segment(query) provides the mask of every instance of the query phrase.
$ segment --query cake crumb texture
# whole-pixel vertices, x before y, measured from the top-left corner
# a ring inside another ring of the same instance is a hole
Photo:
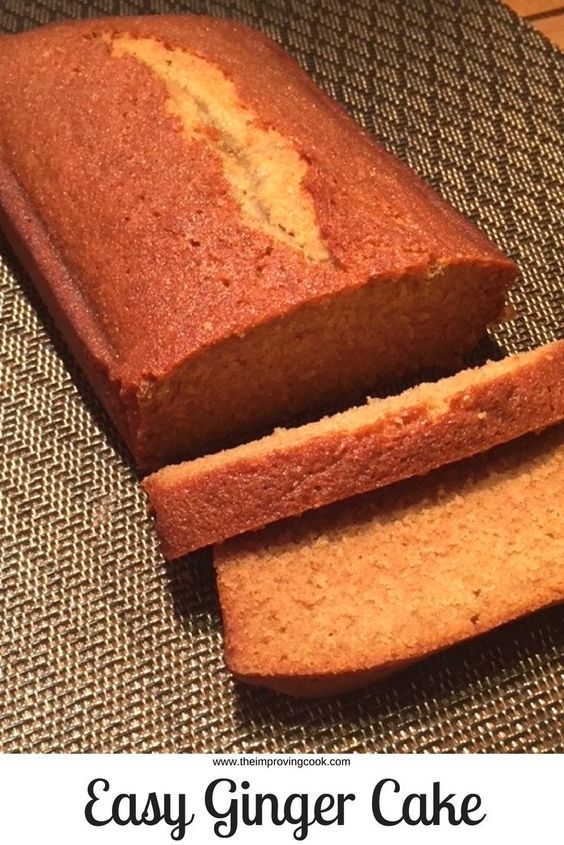
[[[436,471],[424,478],[410,480],[229,541],[215,550],[215,563],[224,623],[228,664],[239,678],[295,694],[318,695],[359,686],[422,657],[542,607],[564,600],[564,425],[559,425],[540,434],[530,435],[473,458]]]

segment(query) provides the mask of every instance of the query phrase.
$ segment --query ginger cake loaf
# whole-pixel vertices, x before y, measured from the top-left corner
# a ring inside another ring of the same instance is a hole
[[[57,23],[0,39],[0,223],[140,467],[152,468],[230,444],[300,414],[363,398],[376,386],[425,368],[448,366],[473,345],[500,313],[516,268],[488,239],[367,134],[270,39],[237,22],[200,16],[145,16]]]

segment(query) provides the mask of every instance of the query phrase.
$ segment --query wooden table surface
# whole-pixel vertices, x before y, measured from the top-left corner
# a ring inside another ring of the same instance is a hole
[[[505,0],[505,3],[530,23],[535,28],[564,50],[564,0]]]

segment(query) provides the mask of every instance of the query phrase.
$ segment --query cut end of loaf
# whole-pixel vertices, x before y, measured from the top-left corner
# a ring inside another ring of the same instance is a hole
[[[279,319],[206,350],[185,363],[164,380],[157,382],[142,404],[143,427],[139,431],[134,451],[142,467],[154,468],[221,449],[302,416],[362,401],[367,395],[423,370],[448,371],[459,365],[460,358],[477,344],[485,327],[498,316],[514,272],[512,267],[500,267],[494,263],[459,260],[444,267],[439,275],[429,279],[423,266],[399,276],[376,279],[333,297],[319,299]]]

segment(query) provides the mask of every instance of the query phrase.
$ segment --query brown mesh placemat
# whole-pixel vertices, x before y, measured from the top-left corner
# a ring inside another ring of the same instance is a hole
[[[3,751],[446,751],[564,750],[564,611],[557,607],[439,655],[385,683],[327,702],[296,701],[236,684],[223,667],[220,623],[213,576],[208,558],[166,566],[161,559],[136,478],[96,402],[4,241],[1,241],[0,433],[1,617],[0,746]],[[483,0],[301,0],[221,0],[217,2],[2,0],[0,29],[12,32],[60,18],[189,10],[237,17],[263,29],[291,51],[309,72],[363,123],[489,233],[522,267],[522,278],[513,298],[519,317],[494,335],[506,352],[525,349],[564,334],[564,288],[559,264],[564,251],[564,117],[564,57],[501,5]]]

